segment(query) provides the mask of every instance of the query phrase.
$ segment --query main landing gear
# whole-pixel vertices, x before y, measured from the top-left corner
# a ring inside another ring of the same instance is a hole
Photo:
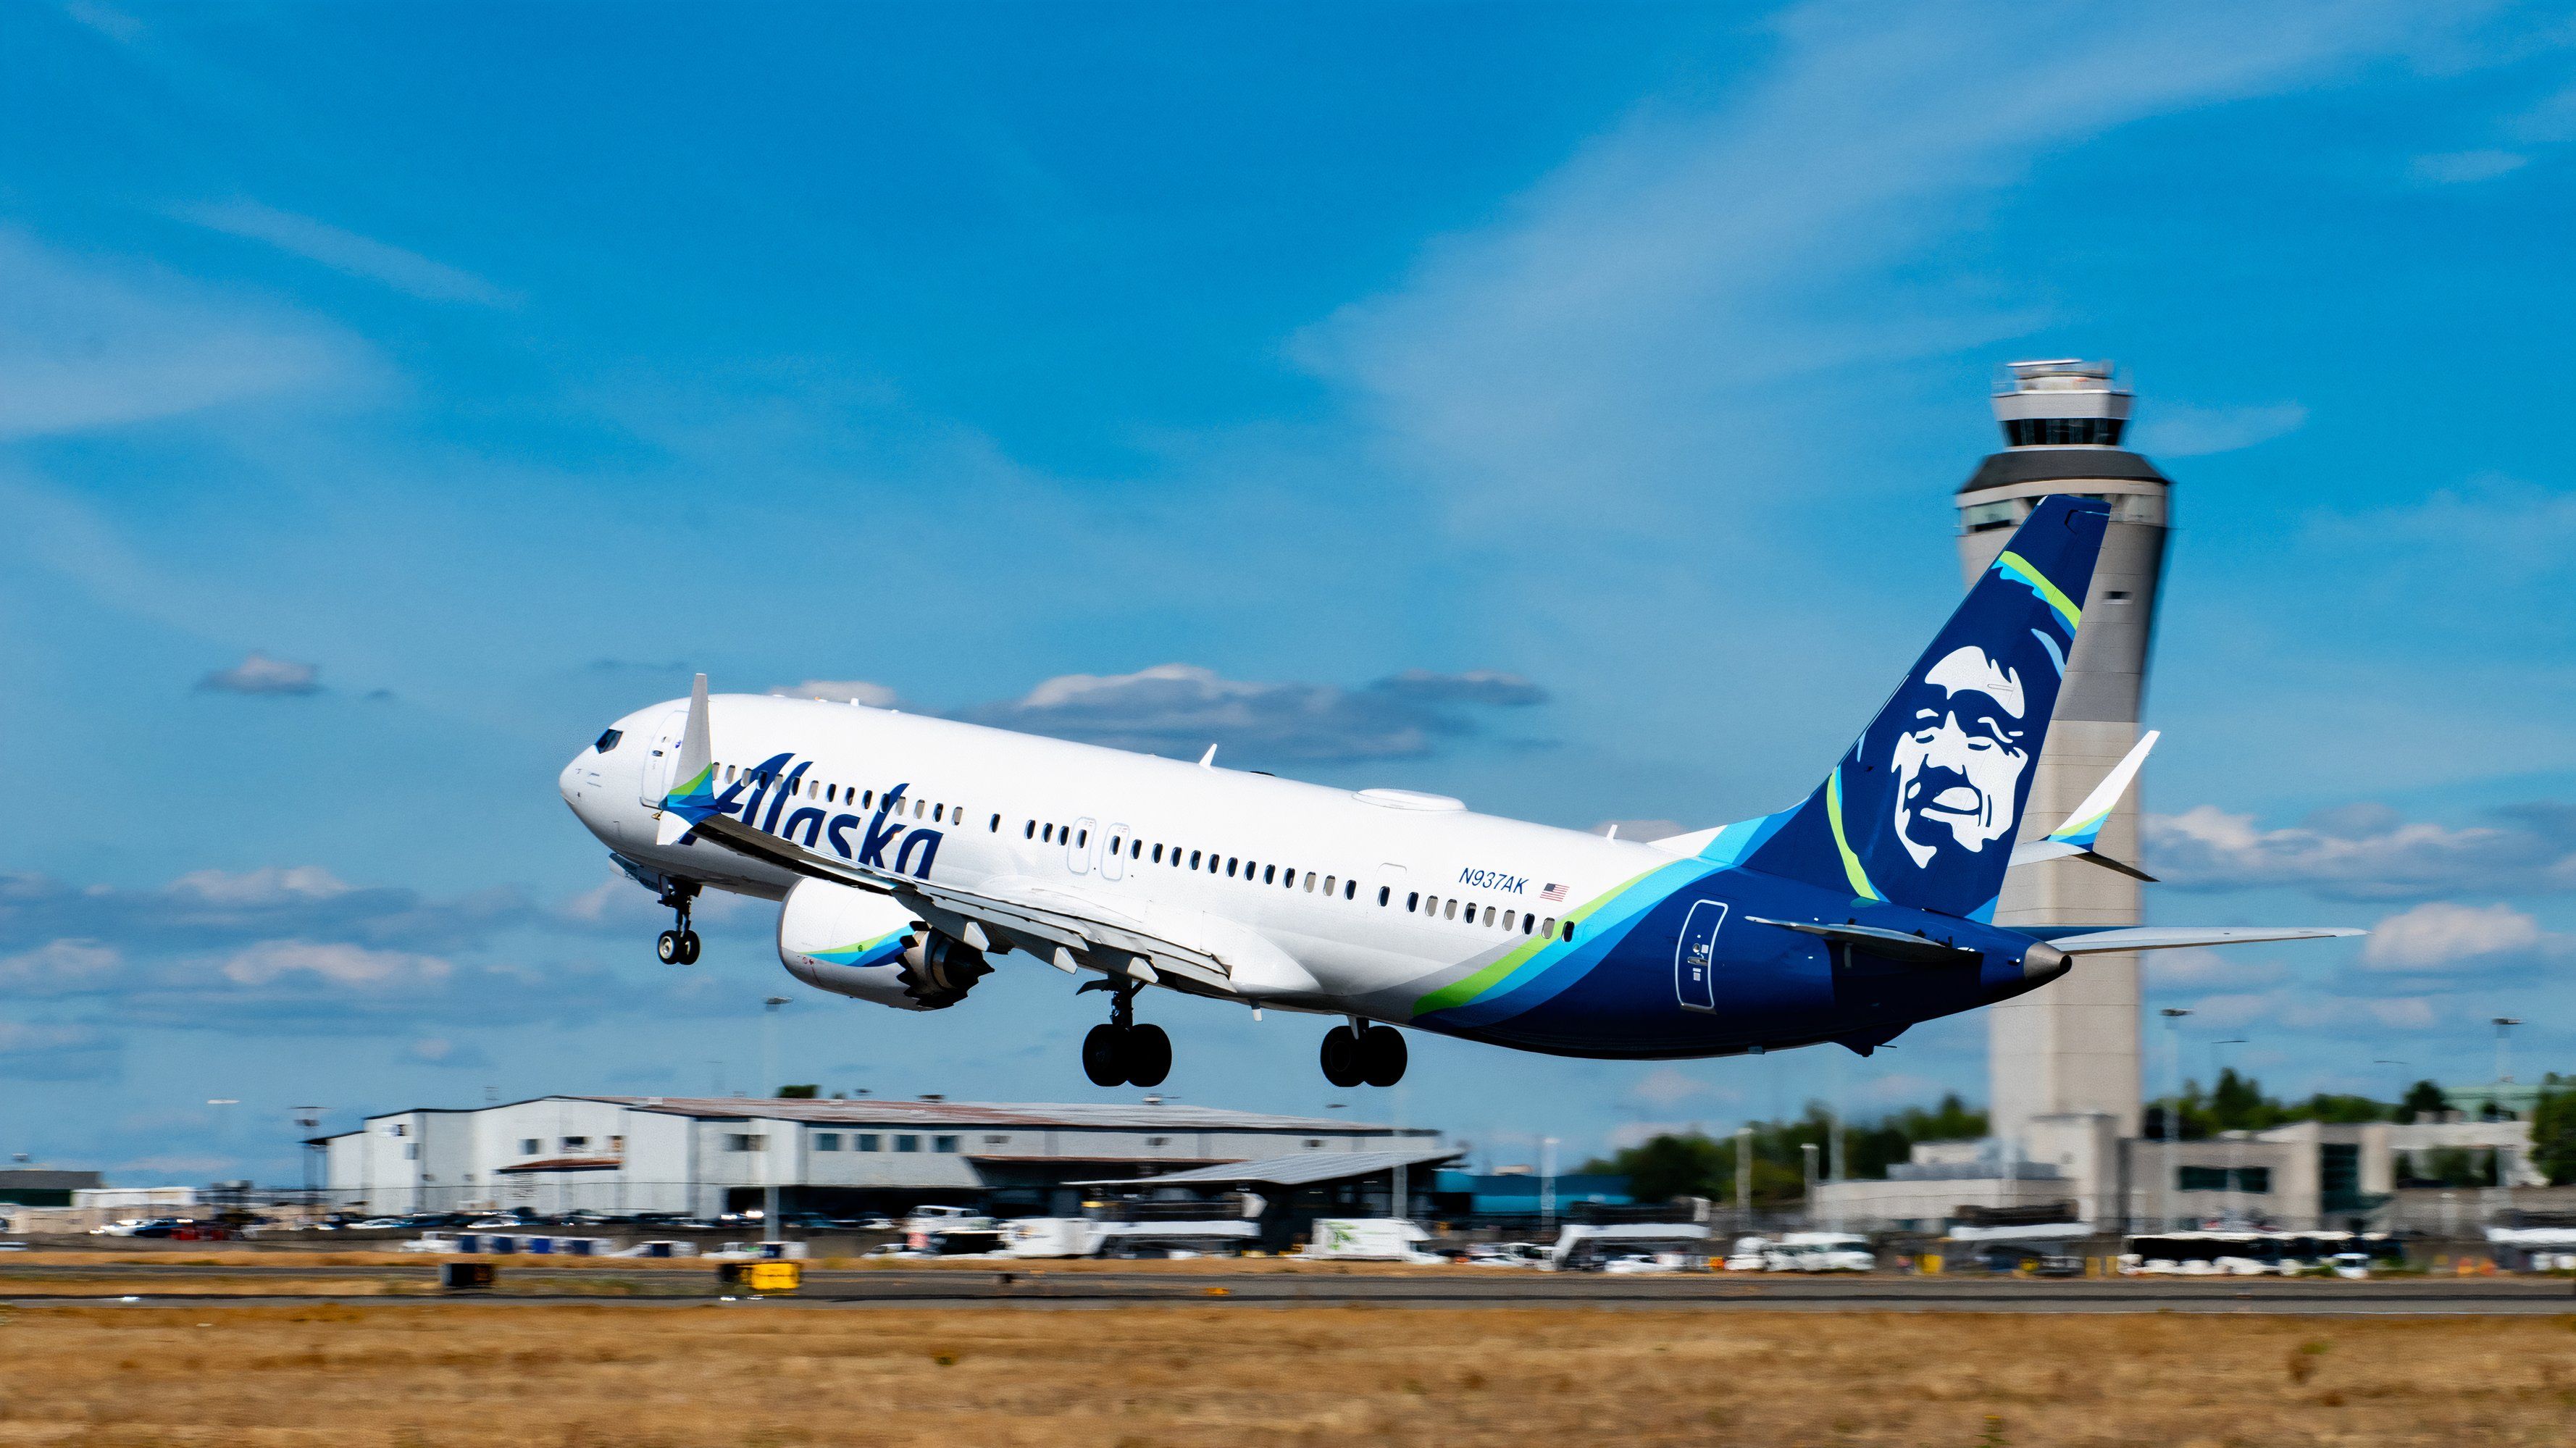
[[[1352,1025],[1336,1026],[1326,1033],[1321,1044],[1320,1061],[1324,1076],[1335,1087],[1350,1088],[1364,1084],[1382,1088],[1395,1086],[1403,1077],[1408,1061],[1408,1049],[1402,1033],[1392,1028],[1357,1021]]]
[[[665,964],[688,965],[696,963],[700,955],[700,937],[691,927],[691,904],[699,888],[693,884],[675,883],[666,887],[660,903],[676,913],[676,928],[662,932],[657,941],[657,956]]]
[[[1132,983],[1114,991],[1111,1022],[1092,1028],[1082,1046],[1082,1064],[1091,1083],[1104,1087],[1127,1085],[1151,1088],[1165,1081],[1173,1059],[1168,1034],[1159,1026],[1133,1022],[1132,1001],[1137,988]]]

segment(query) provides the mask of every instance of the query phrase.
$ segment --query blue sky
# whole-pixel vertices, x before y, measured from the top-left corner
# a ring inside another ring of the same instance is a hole
[[[1552,823],[1727,821],[1803,794],[1957,594],[1948,494],[1996,441],[1983,394],[1996,363],[2025,356],[2115,356],[2141,391],[2135,441],[2180,482],[2150,721],[2168,732],[2149,779],[2156,919],[2385,923],[2375,940],[2161,961],[2151,1004],[2187,1004],[2275,1089],[2393,1089],[2399,1075],[2481,1075],[2495,1013],[2526,1016],[2525,1067],[2572,1064],[2563,979],[2576,960],[2576,489],[2565,450],[2576,18],[2543,8],[2342,4],[2131,11],[1798,6],[167,7],[76,1],[0,10],[0,735],[37,789],[0,847],[0,1149],[148,1178],[292,1177],[291,1107],[359,1111],[565,1090],[698,1091],[759,1076],[759,1000],[782,985],[757,908],[718,914],[693,972],[653,964],[654,915],[553,797],[554,771],[606,719],[710,673],[720,689],[860,680],[918,707],[1088,731],[1334,782],[1430,788]],[[1516,1158],[1547,1133],[1580,1151],[1672,1122],[1725,1126],[1836,1091],[1857,1110],[1983,1085],[1982,1019],[1919,1027],[1891,1051],[1659,1066],[1562,1062],[1426,1040],[1397,1108]],[[798,991],[779,1024],[780,1075],[843,1089],[1082,1100],[1072,1049],[1094,1009],[1036,967],[1005,970],[956,1011],[908,1018]],[[1307,1025],[1175,1000],[1176,1093],[1211,1104],[1322,1110]]]

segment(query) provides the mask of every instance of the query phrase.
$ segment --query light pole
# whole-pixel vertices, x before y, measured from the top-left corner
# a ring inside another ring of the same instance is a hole
[[[1749,1234],[1752,1224],[1752,1200],[1753,1166],[1752,1153],[1753,1131],[1749,1126],[1740,1126],[1735,1134],[1736,1148],[1735,1168],[1737,1208],[1739,1219],[1738,1235]]]
[[[2392,1116],[2403,1111],[2406,1092],[2404,1077],[2410,1065],[2407,1061],[2389,1058],[2378,1058],[2373,1060],[2373,1065],[2392,1065],[2400,1068],[2399,1091],[2392,1096]],[[2397,1153],[2396,1174],[2400,1177],[2411,1175],[2413,1169],[2410,1156],[2405,1153]]]
[[[325,1108],[318,1106],[299,1106],[293,1119],[299,1130],[298,1144],[303,1166],[303,1200],[309,1219],[316,1204],[317,1194],[315,1157],[317,1149],[312,1143],[312,1132],[320,1125]]]
[[[1548,1136],[1542,1138],[1540,1212],[1543,1237],[1553,1235],[1556,1211],[1554,1186],[1555,1170],[1555,1152],[1559,1138]]]
[[[1817,1223],[1816,1203],[1818,1179],[1819,1143],[1801,1143],[1805,1199],[1803,1213],[1808,1229],[1813,1230]]]
[[[2169,1230],[2172,1218],[2170,1193],[2173,1189],[2173,1180],[2179,1169],[2179,1153],[2175,1145],[2181,1138],[2180,1108],[2181,1076],[2178,1022],[2193,1013],[2187,1009],[2167,1007],[2160,1010],[2167,1033],[2171,1092],[2165,1112],[2161,1136],[2164,1144],[2159,1150],[2157,1201],[2159,1215],[2156,1229],[2160,1232]]]
[[[2511,1028],[2524,1023],[2521,1019],[2499,1016],[2491,1020],[2496,1029],[2497,1051],[2497,1080],[2500,1085],[2509,1084],[2514,1080],[2511,1071],[2509,1033]],[[2501,1106],[2500,1095],[2497,1105]]]
[[[774,1241],[784,1241],[779,1221],[779,1200],[778,1167],[774,1159],[779,1153],[769,1149],[776,1141],[770,1127],[776,1123],[774,1117],[764,1127],[761,1153],[764,1194],[763,1225],[765,1238]],[[776,1020],[779,1009],[790,1002],[788,997],[771,996],[764,999],[763,1036],[763,1080],[775,1096],[776,1088],[775,1047]]]

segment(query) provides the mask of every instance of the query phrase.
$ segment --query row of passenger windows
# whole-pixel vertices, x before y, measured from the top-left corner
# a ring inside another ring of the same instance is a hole
[[[1107,841],[1107,852],[1136,861],[1213,874],[1253,883],[1356,901],[1360,887],[1357,879],[1257,862],[1207,851],[1119,836]],[[1505,908],[1413,893],[1407,894],[1407,913],[1532,935],[1561,933],[1565,942],[1573,940],[1573,923]],[[875,806],[874,790],[817,781],[803,781],[792,796],[867,808]],[[1038,843],[1087,850],[1090,829],[1030,819],[1024,823],[1024,837]],[[916,798],[910,800],[912,817],[936,823],[963,823],[965,808]],[[777,783],[777,777],[731,765],[725,766],[724,783],[747,777],[755,783]],[[1380,907],[1392,904],[1391,887],[1379,887],[1377,894]],[[999,832],[1002,815],[989,815],[988,832]]]

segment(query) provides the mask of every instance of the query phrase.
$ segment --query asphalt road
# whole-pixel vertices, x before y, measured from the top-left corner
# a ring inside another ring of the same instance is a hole
[[[757,1300],[760,1306],[837,1307],[973,1306],[1088,1307],[1152,1304],[1207,1306],[1571,1307],[1779,1311],[2017,1312],[2101,1313],[2154,1312],[2313,1315],[2576,1315],[2576,1283],[2550,1278],[2226,1279],[2222,1280],[1849,1276],[1815,1278],[1729,1275],[1615,1276],[1466,1268],[1416,1275],[1304,1270],[1257,1272],[1051,1272],[1039,1267],[808,1271],[799,1294]],[[387,1305],[461,1300],[613,1306],[688,1305],[724,1300],[713,1271],[570,1269],[504,1264],[497,1292],[438,1294],[433,1267],[166,1266],[122,1263],[78,1266],[0,1265],[0,1301],[25,1307],[76,1302],[211,1306],[323,1301]],[[389,1280],[423,1290],[394,1296],[332,1292],[324,1284],[334,1279],[374,1287]],[[300,1292],[260,1292],[262,1278],[293,1279]]]

